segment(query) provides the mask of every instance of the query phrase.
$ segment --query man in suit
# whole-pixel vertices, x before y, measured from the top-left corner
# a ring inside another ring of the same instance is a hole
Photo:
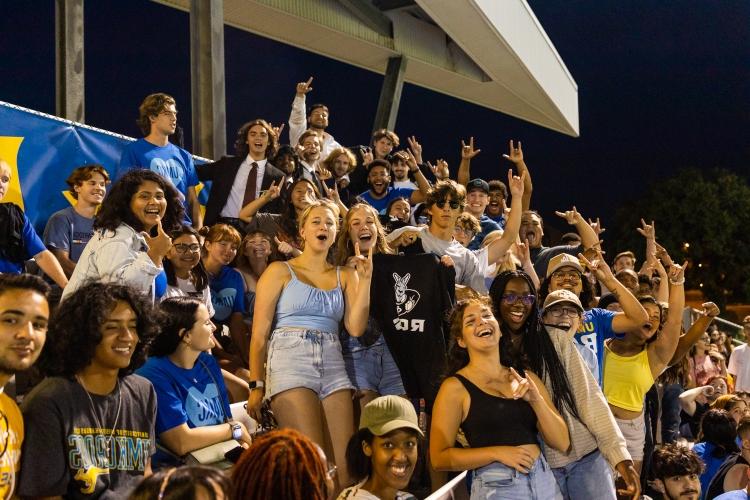
[[[261,192],[268,189],[272,182],[283,181],[284,173],[272,165],[267,159],[276,150],[277,136],[272,127],[264,119],[256,119],[242,125],[238,131],[235,143],[236,156],[224,156],[218,161],[197,166],[198,177],[202,181],[213,181],[205,210],[204,225],[210,225],[221,222],[230,224],[242,231],[243,223],[237,218],[242,207],[260,196]],[[278,198],[277,199],[265,206],[268,212],[279,213],[281,208]]]
[[[300,177],[311,181],[315,186],[321,196],[325,196],[326,190],[324,187],[324,182],[325,178],[321,179],[318,173],[318,169],[321,158],[321,146],[319,138],[315,131],[311,130],[307,130],[299,137],[298,149],[300,152],[300,160],[294,175],[295,180]]]

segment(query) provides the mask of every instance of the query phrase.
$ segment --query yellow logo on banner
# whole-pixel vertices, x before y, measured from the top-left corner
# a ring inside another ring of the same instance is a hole
[[[23,137],[0,136],[0,158],[4,160],[10,167],[11,171],[11,178],[8,191],[1,202],[11,202],[16,204],[23,209],[24,207],[17,162],[18,153],[20,146],[24,139]]]

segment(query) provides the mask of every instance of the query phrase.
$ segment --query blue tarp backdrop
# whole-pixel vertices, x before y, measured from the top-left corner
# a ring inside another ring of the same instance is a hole
[[[2,201],[15,203],[22,207],[40,235],[49,216],[56,211],[66,207],[74,201],[68,194],[65,180],[74,168],[91,163],[102,164],[111,176],[115,170],[124,147],[134,139],[16,106],[0,101],[0,156],[11,166],[12,176],[9,192]],[[208,189],[200,189],[199,198],[204,205],[208,193]],[[196,163],[204,163],[204,159],[194,157]]]

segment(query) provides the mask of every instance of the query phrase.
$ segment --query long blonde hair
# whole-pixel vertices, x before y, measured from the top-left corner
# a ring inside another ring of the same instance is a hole
[[[355,254],[354,246],[349,235],[349,231],[354,212],[358,210],[363,210],[373,217],[375,222],[377,240],[375,249],[378,253],[391,254],[395,253],[386,240],[386,236],[385,231],[380,221],[377,211],[370,205],[366,203],[357,203],[350,208],[344,219],[343,227],[338,236],[337,244],[336,261],[338,265],[344,265],[349,258]]]

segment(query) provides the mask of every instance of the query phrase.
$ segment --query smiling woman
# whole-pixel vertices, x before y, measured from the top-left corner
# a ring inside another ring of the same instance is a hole
[[[148,170],[139,169],[130,171],[114,184],[109,195],[104,201],[94,223],[95,233],[83,251],[69,282],[62,295],[62,300],[89,281],[125,284],[144,294],[153,295],[154,279],[162,270],[162,261],[171,247],[171,240],[166,232],[179,228],[184,212],[179,194],[165,178]]]

